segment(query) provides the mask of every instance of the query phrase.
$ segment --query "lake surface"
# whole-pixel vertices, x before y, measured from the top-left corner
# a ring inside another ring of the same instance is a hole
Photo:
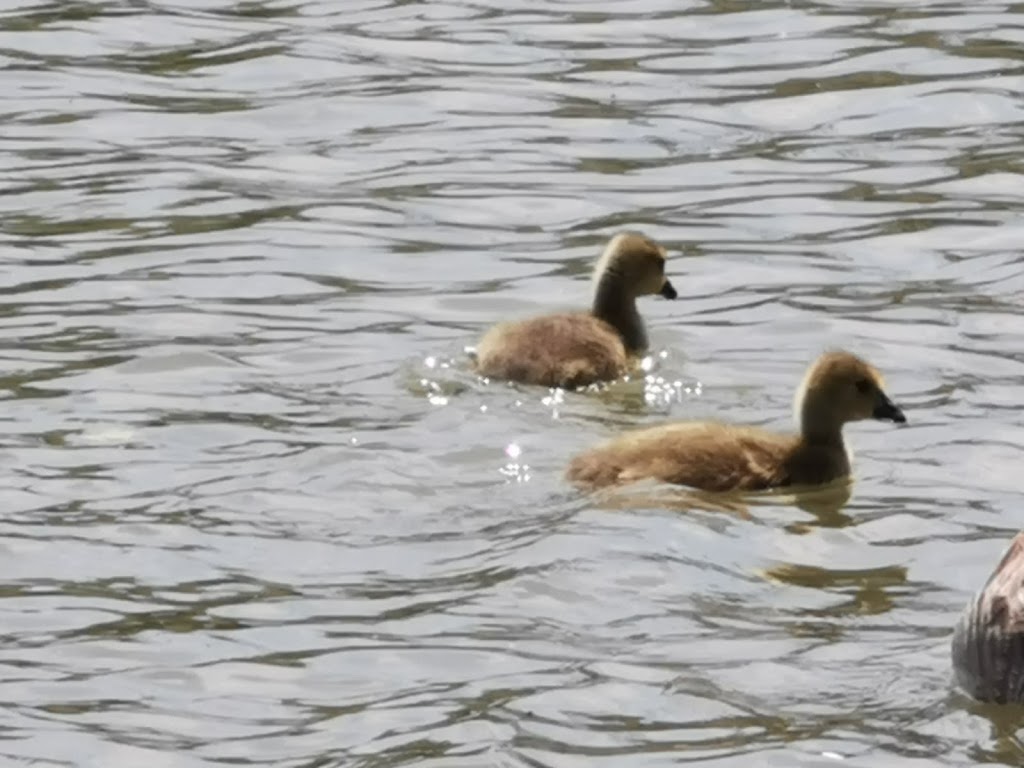
[[[0,259],[3,419],[0,763],[15,766],[559,768],[698,764],[713,767],[1022,765],[1021,716],[969,702],[952,687],[947,645],[956,616],[1024,522],[1024,267],[1019,254],[1024,238],[1024,5],[995,2],[574,0],[14,2],[0,10],[2,89]],[[626,505],[600,502],[568,488],[561,475],[571,454],[629,426],[705,416],[789,428],[793,391],[810,359],[836,345],[874,361],[910,424],[857,423],[846,431],[856,455],[856,484],[844,508],[816,509],[767,498],[733,514],[650,498]],[[628,226],[665,241],[679,301],[643,300],[653,347],[650,375],[597,393],[565,393],[477,380],[465,353],[493,321],[588,303],[588,273],[607,236]]]

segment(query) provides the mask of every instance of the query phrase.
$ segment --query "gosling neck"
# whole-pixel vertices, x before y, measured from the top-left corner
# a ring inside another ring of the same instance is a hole
[[[800,423],[801,437],[805,443],[817,446],[839,448],[845,452],[845,446],[842,434],[843,421],[837,418],[830,408],[817,406],[812,397],[806,397],[800,412]]]
[[[845,444],[842,434],[843,421],[837,420],[831,409],[810,407],[806,402],[801,410],[800,437],[790,461],[791,480],[796,485],[827,483],[851,473],[851,456]]]
[[[647,349],[648,341],[645,325],[636,308],[635,296],[626,286],[621,274],[615,269],[606,269],[600,276],[595,290],[592,311],[593,315],[614,327],[622,339],[627,350],[632,353],[637,353]]]

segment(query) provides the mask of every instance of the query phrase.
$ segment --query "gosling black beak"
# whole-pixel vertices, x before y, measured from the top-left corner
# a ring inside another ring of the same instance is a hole
[[[671,299],[673,300],[677,298],[677,294],[676,290],[669,280],[666,278],[659,293],[659,295],[667,299]]]
[[[884,392],[879,392],[877,400],[872,415],[874,419],[883,420],[888,420],[897,423],[906,423],[906,417],[900,408],[894,403],[889,398]]]

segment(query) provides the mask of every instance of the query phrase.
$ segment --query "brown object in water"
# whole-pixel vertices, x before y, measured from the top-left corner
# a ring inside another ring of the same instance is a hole
[[[779,434],[756,428],[712,422],[681,422],[628,432],[605,444],[575,457],[567,470],[567,479],[580,486],[593,488],[620,485],[646,479],[682,485],[713,492],[766,490],[780,487],[823,484],[850,474],[850,459],[841,433],[845,423],[870,418],[905,423],[904,413],[885,395],[883,378],[872,365],[846,351],[825,352],[809,369],[794,401],[801,431],[797,434]]]
[[[477,347],[477,372],[484,376],[552,387],[574,388],[617,378],[628,372],[637,355],[646,350],[648,342],[645,326],[636,308],[635,299],[640,296],[657,294],[673,300],[678,294],[665,274],[666,251],[661,245],[640,233],[623,231],[610,240],[594,270],[594,296],[591,311],[550,315],[496,325],[484,335]]]
[[[951,646],[952,661],[957,682],[972,696],[981,701],[997,703],[1024,703],[1024,531],[1017,534],[984,586],[966,606],[955,628]]]

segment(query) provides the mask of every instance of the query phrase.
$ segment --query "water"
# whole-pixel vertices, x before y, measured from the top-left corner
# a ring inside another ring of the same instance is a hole
[[[0,68],[4,69],[0,242],[4,426],[0,573],[1,753],[4,765],[547,768],[586,766],[953,766],[1024,761],[1019,715],[969,703],[951,687],[947,644],[956,615],[1024,521],[1018,474],[1024,442],[1021,241],[1024,5],[995,2],[603,2],[599,0],[260,2],[115,2],[7,4],[0,13]],[[788,427],[792,393],[808,361],[826,346],[848,346],[877,363],[911,423],[851,427],[858,479],[846,507],[815,510],[769,500],[731,514],[664,503],[606,504],[576,494],[560,477],[572,453],[630,425],[708,416]],[[586,395],[479,382],[466,368],[465,350],[492,321],[587,303],[587,273],[609,232],[635,226],[667,243],[679,301],[644,301],[655,353],[649,379]]]

